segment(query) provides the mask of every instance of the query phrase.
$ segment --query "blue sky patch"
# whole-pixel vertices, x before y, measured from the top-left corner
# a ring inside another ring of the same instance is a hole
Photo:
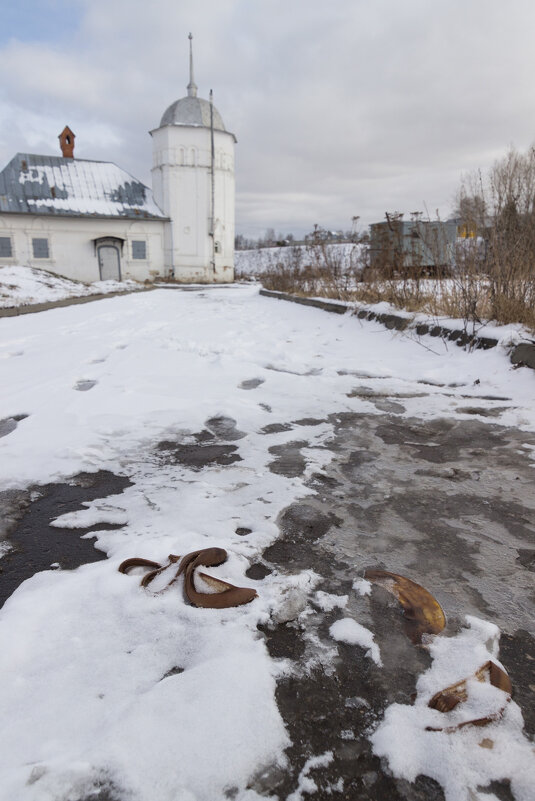
[[[75,0],[18,0],[14,2],[10,0],[2,0],[2,24],[0,28],[0,45],[12,39],[27,42],[51,42],[62,41],[77,29],[82,15],[83,5]]]

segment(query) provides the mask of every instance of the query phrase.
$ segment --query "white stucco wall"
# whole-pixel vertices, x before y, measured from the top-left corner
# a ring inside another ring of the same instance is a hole
[[[119,237],[125,240],[121,256],[121,276],[123,280],[129,278],[140,281],[156,279],[165,275],[164,258],[164,228],[168,223],[157,220],[108,219],[20,214],[0,214],[0,237],[10,237],[12,245],[12,258],[0,257],[0,264],[20,264],[44,269],[69,278],[89,283],[100,280],[99,266],[93,240],[102,237]],[[47,238],[49,245],[49,259],[35,258],[33,254],[32,238]],[[146,259],[132,259],[132,244],[134,240],[146,242]]]
[[[234,280],[235,181],[234,176],[234,150],[235,140],[232,134],[214,130],[215,170],[214,192],[215,202],[214,239],[219,250],[215,254],[215,273],[212,262],[214,258],[211,231],[211,146],[210,129],[201,126],[169,125],[150,132],[153,138],[153,160],[152,179],[154,199],[172,221],[168,226],[165,245],[165,265],[174,268],[175,278],[180,281],[220,282]]]

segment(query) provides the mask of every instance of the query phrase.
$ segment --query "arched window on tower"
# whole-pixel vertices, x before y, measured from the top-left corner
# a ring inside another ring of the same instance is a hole
[[[179,151],[179,164],[183,166],[184,165],[186,164],[186,160],[185,149],[184,147],[181,147]]]
[[[192,167],[196,165],[196,149],[194,148],[190,148],[189,153],[189,163]]]

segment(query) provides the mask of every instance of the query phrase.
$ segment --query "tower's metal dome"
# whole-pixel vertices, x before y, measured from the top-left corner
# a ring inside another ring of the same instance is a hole
[[[160,127],[172,125],[197,126],[211,128],[211,109],[210,102],[194,95],[189,95],[176,101],[167,108],[162,117],[160,123]],[[213,106],[213,126],[215,130],[226,131],[222,118],[217,109]]]
[[[176,101],[167,108],[160,121],[160,127],[169,125],[184,126],[193,126],[211,128],[213,119],[213,128],[220,131],[227,132],[220,114],[212,103],[197,96],[197,86],[194,80],[193,67],[192,36],[191,32],[188,37],[190,42],[190,79],[187,88],[188,95]]]

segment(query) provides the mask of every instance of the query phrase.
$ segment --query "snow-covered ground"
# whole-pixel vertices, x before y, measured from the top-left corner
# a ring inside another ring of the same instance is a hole
[[[366,309],[379,313],[385,313],[410,318],[415,323],[430,323],[443,326],[452,330],[466,330],[470,334],[494,338],[511,346],[522,341],[533,341],[533,332],[518,324],[502,325],[484,321],[472,322],[457,318],[440,317],[423,312],[408,312],[385,301],[371,304],[358,301],[341,301],[328,298],[329,302],[342,304],[350,308]],[[313,254],[306,245],[264,248],[235,252],[235,266],[237,279],[248,278],[261,281],[262,273],[282,267],[286,269],[305,269],[313,263],[325,264],[320,253]],[[348,243],[327,245],[331,265],[346,274],[345,289],[349,291],[363,286],[356,277],[364,262],[366,246]],[[438,279],[426,278],[418,281],[419,290],[422,296],[435,297],[440,304],[441,298],[458,297],[463,295],[462,281],[454,279]],[[386,296],[388,287],[378,283],[375,288]],[[399,280],[399,291],[413,282]],[[326,295],[315,298],[321,300],[326,300]]]
[[[281,264],[287,267],[305,267],[322,256],[318,253],[314,254],[308,246],[301,245],[263,248],[235,252],[235,268],[237,275],[253,276],[274,268]],[[326,245],[326,251],[331,262],[344,271],[357,268],[363,253],[364,246],[349,243],[333,244]]]
[[[268,438],[261,431],[272,422],[319,417],[338,411],[380,412],[363,397],[350,397],[356,372],[387,375],[390,387],[405,389],[409,380],[450,385],[452,405],[460,382],[473,385],[473,394],[513,398],[500,423],[535,432],[534,373],[512,368],[502,347],[470,354],[436,340],[425,348],[408,337],[356,319],[259,297],[256,287],[233,287],[191,292],[160,290],[0,321],[3,386],[0,419],[28,415],[0,443],[0,490],[62,480],[81,471],[111,470],[133,482],[122,494],[87,503],[87,510],[57,519],[56,525],[124,524],[123,528],[97,531],[98,545],[110,558],[69,571],[49,569],[33,576],[18,588],[0,612],[0,708],[4,724],[0,750],[0,801],[78,801],[106,782],[132,801],[216,801],[231,788],[236,801],[261,800],[247,783],[260,769],[283,760],[288,738],[275,701],[275,680],[286,665],[270,661],[256,624],[287,620],[300,613],[318,581],[312,571],[265,577],[253,603],[237,609],[215,610],[188,607],[177,590],[155,595],[139,588],[139,577],[117,573],[119,562],[134,555],[165,562],[169,553],[179,554],[214,545],[228,549],[229,561],[211,572],[240,586],[251,586],[244,570],[278,535],[277,516],[290,502],[314,493],[300,477],[288,478],[268,470],[270,447],[290,441],[296,434],[283,430]],[[494,778],[495,764],[465,730],[429,743],[429,733],[413,715],[430,693],[458,679],[460,667],[472,670],[473,651],[496,654],[497,631],[489,624],[470,621],[470,629],[433,648],[434,665],[422,679],[416,707],[391,706],[374,736],[374,747],[398,775],[411,779],[429,763],[451,801],[480,798],[477,788]],[[512,700],[496,737],[501,776],[521,772],[514,785],[517,799],[528,801],[535,782],[534,752],[523,734],[519,707]],[[155,445],[162,440],[195,445],[195,433],[209,429],[217,436],[222,426],[241,460],[229,466],[210,465],[200,470],[162,457]],[[308,466],[304,478],[328,465],[330,424],[303,426]],[[444,398],[430,394],[426,398],[406,396],[406,414],[424,419],[443,414]],[[339,640],[361,643],[380,662],[372,631],[345,621],[332,634]],[[304,769],[298,798],[314,784]],[[252,531],[244,538],[235,531],[245,527]]]
[[[115,292],[130,291],[141,288],[140,284],[130,280],[122,282],[112,281],[100,281],[89,285],[58,276],[44,270],[17,265],[11,266],[0,266],[0,308],[8,308],[98,294],[106,294]]]

